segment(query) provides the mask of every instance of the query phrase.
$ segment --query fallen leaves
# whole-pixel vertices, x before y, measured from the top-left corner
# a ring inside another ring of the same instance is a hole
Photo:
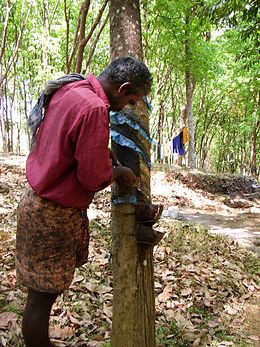
[[[85,286],[90,292],[92,292],[100,294],[104,294],[112,291],[112,287],[105,286],[94,283],[86,283]]]
[[[234,331],[234,327],[239,321],[234,322],[235,317],[243,314],[244,301],[252,296],[259,288],[256,282],[258,276],[252,276],[245,271],[244,260],[249,256],[256,257],[240,247],[232,241],[219,236],[212,237],[206,230],[198,226],[187,225],[177,222],[173,225],[171,221],[168,225],[168,236],[159,244],[154,255],[155,259],[155,271],[157,299],[156,297],[158,325],[165,325],[165,319],[175,320],[176,324],[181,327],[186,335],[194,346],[202,345],[210,341],[219,331]],[[203,336],[198,336],[203,328],[205,332]],[[171,251],[168,250],[171,244]]]
[[[0,314],[0,329],[2,328],[15,327],[18,319],[17,314],[16,314],[12,312],[5,312]]]
[[[180,296],[188,296],[192,293],[192,289],[190,288],[186,288],[182,290],[180,294],[182,295]]]
[[[75,328],[69,327],[71,326],[62,327],[58,325],[55,325],[54,327],[50,329],[50,335],[51,339],[55,339],[64,340],[69,337],[73,336],[73,335],[75,332]]]
[[[239,247],[232,241],[209,233],[200,227],[186,223],[161,222],[159,228],[167,234],[155,249],[154,256],[154,265],[156,300],[156,325],[159,339],[165,343],[158,342],[162,347],[171,346],[172,341],[181,341],[185,336],[185,341],[178,346],[235,346],[234,342],[242,338],[249,345],[258,342],[258,335],[252,331],[248,337],[238,328],[243,326],[244,318],[244,306],[259,290],[259,277],[256,273],[257,261],[254,255]],[[57,346],[92,347],[109,346],[112,322],[113,292],[112,272],[110,260],[110,244],[111,240],[109,215],[110,209],[109,194],[107,191],[98,195],[93,205],[97,210],[101,207],[102,211],[91,224],[91,240],[89,262],[76,271],[71,287],[56,301],[51,314],[51,326],[50,333]],[[21,347],[21,317],[26,295],[25,289],[17,287],[15,279],[14,256],[15,208],[24,183],[22,171],[3,168],[4,179],[1,183],[1,200],[3,204],[0,235],[0,254],[2,261],[2,267],[0,271],[0,345],[4,347]],[[225,341],[225,333],[233,342]]]

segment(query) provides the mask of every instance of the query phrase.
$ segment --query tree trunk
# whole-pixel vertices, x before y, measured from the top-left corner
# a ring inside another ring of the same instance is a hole
[[[75,67],[75,71],[79,73],[81,72],[81,69],[83,60],[83,56],[85,48],[85,37],[86,23],[86,19],[89,9],[90,4],[90,0],[87,0],[82,4],[80,22],[80,26],[78,42],[78,53]]]
[[[188,148],[188,166],[192,169],[196,168],[196,163],[195,142],[195,134],[193,114],[192,107],[193,95],[195,87],[195,81],[192,77],[191,72],[189,67],[191,55],[190,38],[190,34],[189,30],[190,22],[189,13],[185,20],[186,24],[185,35],[186,39],[185,40],[185,57],[186,61],[185,72],[186,99],[186,106],[188,122],[189,143]]]
[[[257,143],[258,135],[260,127],[260,120],[258,119],[259,120],[255,120],[253,127],[252,134],[252,140],[250,158],[250,172],[253,176],[257,177],[259,174],[259,172],[257,168]],[[258,94],[258,102],[256,110],[256,114],[260,113],[259,112],[260,102],[260,91]]]
[[[187,67],[186,70],[185,76],[186,86],[186,105],[188,121],[189,142],[188,149],[188,166],[192,169],[196,168],[196,163],[195,142],[195,134],[194,123],[192,107],[192,103],[194,87],[189,69]]]
[[[180,126],[180,131],[182,131],[182,130],[185,126],[187,115],[186,105],[184,105],[181,110],[180,118],[179,122]],[[183,164],[183,157],[179,155],[178,158],[177,162],[178,166],[182,166]]]
[[[143,58],[141,38],[141,28],[140,9],[139,0],[128,1],[126,0],[110,0],[110,41],[111,57],[113,58],[123,56],[132,56],[137,57],[141,59]]]
[[[82,68],[86,46],[94,34],[95,30],[100,23],[105,10],[109,0],[103,0],[101,3],[101,7],[94,21],[91,26],[87,35],[86,34],[87,27],[86,26],[87,22],[86,22],[88,14],[90,10],[90,0],[84,0],[81,6],[74,35],[73,44],[69,55],[69,41],[70,19],[70,12],[66,0],[64,3],[64,12],[66,24],[66,72],[69,73],[74,60],[75,60],[74,67],[75,72],[80,73],[82,72]],[[103,27],[99,35],[100,35],[104,27]]]
[[[113,297],[113,313],[112,336],[112,347],[155,347],[155,324],[153,278],[153,253],[151,249],[143,250],[136,242],[135,236],[136,224],[134,216],[134,206],[127,204],[121,205],[112,205],[112,214],[113,256],[113,288],[114,292]]]
[[[85,48],[86,46],[93,34],[100,21],[105,9],[108,2],[108,0],[105,0],[94,22],[91,27],[89,32],[87,36],[85,36],[86,24],[86,19],[89,9],[90,2],[91,1],[87,0],[83,6],[82,9],[82,13],[80,21],[80,31],[79,35],[78,52],[76,61],[75,72],[80,73],[82,69],[82,66]]]
[[[250,172],[253,176],[257,177],[258,176],[257,167],[257,137],[258,131],[260,127],[260,121],[257,121],[254,125],[252,133],[252,139],[250,165]]]
[[[153,266],[153,248],[145,249],[136,242],[135,233],[137,228],[134,211],[134,207],[131,203],[119,204],[113,203],[115,198],[126,198],[130,195],[136,196],[135,189],[121,189],[115,185],[112,190],[112,235],[113,239],[112,248],[114,292],[113,303],[112,347],[155,347],[155,312]],[[117,0],[110,0],[111,58],[130,55],[142,59],[142,51],[140,18],[139,1]],[[126,147],[122,147],[112,142],[112,148],[121,163],[131,168],[140,178],[140,186],[145,195],[150,196],[150,170],[143,158]],[[145,102],[141,101],[135,108],[126,108],[120,112],[127,117],[133,116],[136,122],[149,134],[149,115]],[[150,160],[150,143],[132,128],[118,126],[117,131],[135,138]]]

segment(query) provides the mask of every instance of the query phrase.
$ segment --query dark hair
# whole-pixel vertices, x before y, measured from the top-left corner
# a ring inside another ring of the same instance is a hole
[[[132,86],[131,86],[127,94],[134,94],[142,91],[145,95],[149,94],[151,90],[152,81],[152,77],[147,67],[143,62],[132,57],[123,57],[114,60],[110,63],[100,75],[102,77],[112,83],[116,83],[121,84],[126,82],[130,82]]]

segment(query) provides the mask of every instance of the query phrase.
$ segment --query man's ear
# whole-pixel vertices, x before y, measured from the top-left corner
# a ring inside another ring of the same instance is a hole
[[[119,87],[117,92],[119,92],[117,93],[124,96],[127,95],[129,89],[131,84],[130,82],[126,82],[124,83]]]

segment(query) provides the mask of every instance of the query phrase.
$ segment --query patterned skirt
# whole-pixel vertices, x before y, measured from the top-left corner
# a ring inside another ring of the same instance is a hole
[[[38,197],[29,186],[24,192],[17,209],[16,261],[16,270],[17,282],[37,291],[49,293],[60,293],[69,287],[73,278],[75,268],[81,266],[87,261],[88,253],[89,240],[88,219],[86,213],[76,208],[69,208],[63,207],[44,198]]]

